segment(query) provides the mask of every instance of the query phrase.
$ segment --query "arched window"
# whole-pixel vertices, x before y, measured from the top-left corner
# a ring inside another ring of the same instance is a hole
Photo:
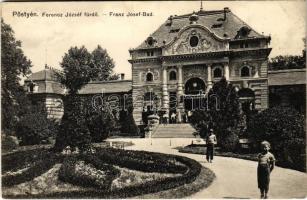
[[[153,74],[149,72],[148,74],[147,72],[146,78],[147,83],[148,82],[152,82],[153,80]]]
[[[213,72],[213,74],[214,78],[222,77],[222,69],[220,68],[215,68]]]
[[[176,72],[175,71],[171,71],[169,75],[169,80],[176,80],[177,79],[176,76]]]
[[[250,75],[250,68],[246,66],[245,66],[241,68],[241,77],[249,77]]]

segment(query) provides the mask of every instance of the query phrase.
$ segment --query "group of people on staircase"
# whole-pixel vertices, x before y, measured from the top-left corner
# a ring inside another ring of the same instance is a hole
[[[161,111],[155,111],[149,107],[145,108],[144,106],[142,113],[142,123],[145,125],[149,124],[148,123],[148,116],[155,114],[159,116],[159,123],[162,124],[174,124],[179,123],[179,117],[177,112],[175,111],[177,110],[172,110],[168,113],[165,111],[159,110]],[[190,119],[190,118],[192,115],[192,111],[188,110],[190,111],[186,111],[182,114],[181,115],[181,123],[189,123]]]

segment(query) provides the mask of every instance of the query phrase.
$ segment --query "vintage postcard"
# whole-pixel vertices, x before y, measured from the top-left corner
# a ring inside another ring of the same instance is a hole
[[[2,2],[1,7],[1,162],[2,198],[37,198],[108,199],[112,198],[163,199],[263,198],[307,198],[306,146],[306,1],[290,1],[163,1],[51,2]]]

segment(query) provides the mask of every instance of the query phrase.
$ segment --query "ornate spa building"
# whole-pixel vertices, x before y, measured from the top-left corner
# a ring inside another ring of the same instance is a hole
[[[177,116],[177,121],[180,122],[184,113],[188,110],[196,109],[195,104],[195,100],[205,98],[207,93],[214,83],[224,77],[235,86],[239,93],[242,104],[253,109],[262,110],[268,108],[268,59],[271,49],[269,45],[271,38],[257,32],[239,18],[227,7],[222,10],[210,11],[199,10],[199,12],[176,16],[171,16],[154,32],[146,38],[138,47],[129,50],[131,57],[129,61],[132,65],[132,94],[134,106],[134,117],[136,122],[140,121],[143,109],[153,109],[165,111],[169,116],[174,112]]]

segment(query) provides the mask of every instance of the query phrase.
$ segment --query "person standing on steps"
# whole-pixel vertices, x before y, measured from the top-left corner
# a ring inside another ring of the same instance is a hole
[[[210,128],[209,133],[206,139],[207,150],[206,154],[206,158],[208,162],[212,163],[214,154],[214,146],[216,142],[217,144],[217,140],[215,134],[213,133],[213,129],[211,129]]]
[[[262,200],[263,198],[267,199],[268,197],[269,186],[270,180],[270,174],[274,168],[275,164],[275,158],[273,154],[269,152],[270,148],[270,143],[266,141],[263,141],[261,144],[261,148],[262,152],[258,155],[258,165],[257,172],[258,188],[260,189],[261,195]]]

